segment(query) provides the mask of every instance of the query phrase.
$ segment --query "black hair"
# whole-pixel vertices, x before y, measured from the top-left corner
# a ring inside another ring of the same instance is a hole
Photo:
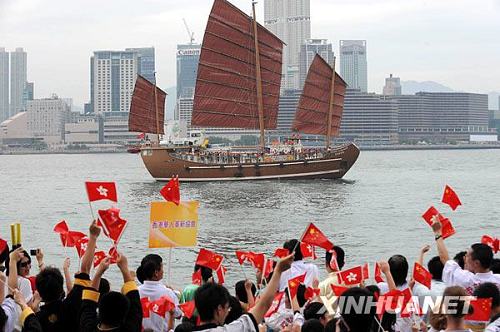
[[[288,249],[289,253],[290,253],[294,252],[294,261],[299,261],[303,259],[303,257],[302,253],[300,249],[299,241],[296,239],[291,239],[293,240],[286,241],[283,246],[283,248]]]
[[[161,256],[154,254],[148,254],[142,259],[141,264],[136,271],[136,276],[140,283],[142,283],[146,280],[151,280],[153,277],[155,272],[160,270],[163,262]]]
[[[105,294],[109,293],[110,291],[110,284],[108,280],[104,278],[101,278],[99,286],[99,292],[101,297]]]
[[[99,321],[103,324],[105,324],[111,327],[120,327],[124,321],[129,310],[130,306],[130,302],[128,298],[124,295],[118,292],[113,291],[106,294],[100,299],[99,304]]]
[[[471,258],[474,260],[478,260],[480,263],[481,267],[485,269],[489,269],[491,265],[493,258],[493,252],[490,246],[487,245],[482,243],[476,243],[471,246],[472,251],[471,254]]]
[[[229,303],[231,309],[225,320],[225,324],[229,324],[234,321],[238,319],[239,317],[243,315],[243,310],[240,302],[236,297],[232,296],[230,296]]]
[[[394,255],[388,260],[389,268],[390,266],[390,271],[396,285],[396,286],[400,286],[406,283],[406,279],[408,274],[408,263],[405,257],[401,255]]]
[[[336,255],[337,263],[340,270],[342,269],[345,264],[345,254],[344,250],[340,247],[338,246],[334,246],[332,249],[335,251]],[[326,266],[330,266],[330,262],[332,258],[332,254],[330,251],[326,251],[325,258],[325,262]]]
[[[5,329],[5,325],[8,319],[7,314],[6,316],[5,312],[1,306],[0,308],[0,331],[4,331]],[[3,286],[4,285],[0,286],[3,287]]]
[[[199,265],[195,265],[194,270],[194,272],[197,272],[200,268],[201,270],[201,274],[203,283],[209,282],[208,281],[209,279],[213,277],[213,273],[212,269],[209,268],[204,266]]]
[[[305,304],[307,301],[305,297],[305,293],[307,289],[305,285],[304,284],[300,284],[297,289],[297,294],[296,296],[299,307],[302,308]]]
[[[478,298],[492,298],[492,306],[491,304],[492,309],[496,308],[496,307],[500,306],[500,291],[496,285],[492,283],[488,282],[481,284],[474,289],[473,295],[477,297]]]
[[[194,327],[194,326],[192,323],[188,322],[184,322],[180,324],[175,328],[174,332],[192,332]]]
[[[332,319],[328,321],[324,329],[324,332],[336,332],[336,325],[338,321],[338,318],[332,318]]]
[[[5,258],[6,275],[8,276],[9,274],[9,270],[10,258],[9,254],[18,248],[12,248],[9,252],[6,259]],[[26,250],[23,250],[22,253],[28,260],[28,263],[31,264],[31,258],[29,254]],[[17,267],[17,272],[19,276],[21,261],[22,260],[19,260],[16,265]]]
[[[314,319],[318,319],[322,318],[328,313],[327,309],[323,303],[319,302],[312,302],[308,304],[307,304],[303,311],[304,319],[307,320]]]
[[[245,280],[241,280],[236,283],[235,288],[235,294],[237,299],[242,302],[248,304],[248,298],[245,287]],[[255,284],[252,283],[251,291],[254,296],[255,296],[257,290]]]
[[[464,261],[466,253],[467,253],[466,251],[462,251],[458,253],[454,256],[454,261],[456,261],[459,266],[463,269],[464,269],[465,261]]]
[[[500,259],[498,258],[494,258],[492,261],[490,268],[491,271],[495,274],[500,274]]]
[[[364,287],[368,290],[375,296],[377,297],[380,296],[380,288],[376,285],[367,285],[369,286]]]
[[[317,319],[311,319],[305,321],[301,328],[301,332],[322,332],[324,331],[324,327],[321,322]]]
[[[219,306],[225,306],[229,303],[230,299],[230,295],[226,288],[220,285],[213,283],[206,283],[198,288],[195,292],[194,299],[196,308],[198,312],[200,319],[205,322],[210,321],[214,319],[214,314]]]
[[[61,273],[59,269],[54,267],[45,267],[36,277],[35,284],[38,291],[43,301],[49,303],[61,299],[64,292],[64,278]]]
[[[441,261],[439,256],[434,256],[436,257],[431,258],[428,263],[427,265],[428,269],[432,276],[432,279],[440,281],[442,280],[442,276],[444,267],[444,265]]]
[[[350,331],[362,332],[370,330],[375,322],[374,318],[376,311],[376,307],[370,304],[374,302],[373,293],[366,289],[359,287],[352,287],[344,292],[341,297],[343,301],[339,303],[339,311],[343,320],[348,327]],[[362,313],[356,312],[353,309],[352,304],[354,303],[362,305]],[[342,325],[342,330],[345,331],[346,327]]]

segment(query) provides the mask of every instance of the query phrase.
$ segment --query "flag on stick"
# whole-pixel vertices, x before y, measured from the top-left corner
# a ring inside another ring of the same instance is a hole
[[[328,251],[332,249],[333,245],[328,239],[321,231],[320,229],[316,227],[313,223],[310,223],[307,228],[301,240],[301,242],[303,242],[311,245],[320,247]]]
[[[176,204],[177,205],[179,205],[180,201],[180,189],[178,177],[172,177],[170,181],[160,190],[160,194],[164,197],[166,201],[170,201]]]
[[[106,199],[112,201],[117,202],[117,195],[116,186],[114,182],[85,182],[88,196],[90,202]]]
[[[455,192],[450,186],[446,185],[445,188],[442,199],[442,202],[450,206],[453,211],[459,206],[462,205],[462,204],[458,196]]]
[[[197,265],[199,265],[207,267],[215,271],[217,271],[222,263],[223,259],[223,256],[211,251],[202,248],[199,252],[196,262]]]

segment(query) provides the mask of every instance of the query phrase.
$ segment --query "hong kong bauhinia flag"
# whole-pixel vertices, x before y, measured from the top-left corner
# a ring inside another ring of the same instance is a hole
[[[160,190],[160,194],[166,199],[164,200],[170,201],[176,204],[177,205],[179,205],[180,201],[180,189],[178,177],[174,177]]]
[[[158,299],[154,301],[150,302],[149,309],[154,313],[162,317],[165,317],[166,313],[173,309],[175,306],[175,304],[173,300],[167,296],[163,296]]]
[[[313,223],[310,223],[307,228],[301,240],[303,242],[311,245],[320,247],[328,251],[332,249],[333,245],[328,239],[321,231],[320,229],[316,227]]]
[[[195,310],[195,304],[194,299],[193,301],[187,302],[180,304],[179,305],[179,309],[183,312],[185,317],[189,319],[192,317]]]
[[[458,196],[455,192],[450,186],[446,185],[445,188],[442,199],[442,202],[450,206],[452,210],[455,210],[458,206],[462,204]]]
[[[87,249],[89,238],[87,237],[83,237],[76,242],[75,247],[77,251],[79,258],[82,258]]]
[[[105,199],[117,202],[117,194],[116,187],[114,182],[85,182],[86,187],[89,200],[91,202]]]
[[[494,238],[490,236],[486,235],[483,235],[481,239],[481,243],[485,244],[491,247],[494,253],[496,253],[500,251],[500,239],[498,238]]]
[[[218,270],[223,260],[223,256],[211,251],[202,248],[199,252],[196,262],[197,265],[199,265],[207,267],[215,271]]]
[[[337,275],[339,279],[339,283],[341,283],[345,285],[352,285],[359,284],[363,281],[363,277],[362,266],[358,266],[353,268],[339,272]]]
[[[105,210],[98,210],[98,212],[100,219],[97,224],[102,227],[105,235],[111,239],[116,243],[118,243],[127,225],[127,221],[121,218],[119,215],[120,210],[116,208],[112,208]]]
[[[384,282],[384,278],[383,280],[382,275],[380,267],[377,261],[375,264],[374,278],[377,283]]]
[[[192,274],[192,284],[195,285],[201,285],[202,283],[202,276],[201,269],[200,267],[197,271]]]

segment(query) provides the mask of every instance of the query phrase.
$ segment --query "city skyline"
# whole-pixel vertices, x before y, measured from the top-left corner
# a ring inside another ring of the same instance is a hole
[[[334,51],[338,53],[338,42],[342,39],[364,39],[369,43],[368,62],[368,84],[370,92],[381,92],[386,78],[390,72],[404,80],[436,81],[460,91],[487,93],[500,90],[500,67],[497,60],[500,56],[500,46],[495,43],[495,31],[500,30],[500,23],[495,19],[500,11],[500,5],[492,0],[483,1],[481,8],[469,0],[426,2],[410,0],[402,4],[393,0],[385,0],[375,4],[365,0],[357,0],[348,2],[311,0],[311,37],[329,40],[334,46]],[[195,35],[195,42],[201,42],[204,30],[212,2],[195,0],[182,3],[150,0],[146,6],[136,6],[131,2],[120,2],[110,1],[99,6],[103,9],[97,12],[92,10],[92,2],[77,1],[63,4],[58,0],[48,3],[37,0],[22,0],[16,1],[0,1],[0,39],[4,48],[10,52],[21,46],[28,54],[28,81],[35,82],[37,89],[36,98],[48,96],[53,92],[73,98],[79,107],[89,100],[89,81],[88,60],[94,50],[118,50],[134,47],[155,47],[158,83],[163,88],[175,86],[176,45],[190,42],[182,20],[184,16]],[[236,0],[230,1],[248,14],[251,8],[250,1]],[[264,8],[262,0],[257,6],[259,23],[263,24]],[[115,8],[119,4],[117,11],[105,10]],[[467,27],[461,23],[468,20]]]

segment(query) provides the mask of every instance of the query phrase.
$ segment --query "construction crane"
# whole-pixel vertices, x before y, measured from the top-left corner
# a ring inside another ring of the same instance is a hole
[[[194,44],[194,32],[191,32],[187,23],[185,19],[183,17],[183,21],[189,36],[190,40],[190,45]]]

